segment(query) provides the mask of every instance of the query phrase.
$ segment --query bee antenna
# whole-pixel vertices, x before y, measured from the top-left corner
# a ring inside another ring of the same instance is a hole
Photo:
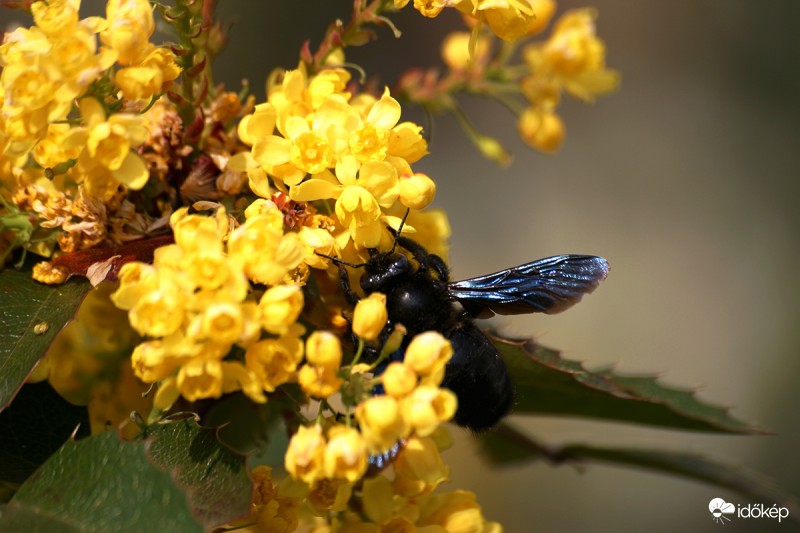
[[[395,233],[395,238],[390,254],[394,253],[404,225],[410,212],[410,208],[407,208],[405,213],[398,228]]]
[[[352,268],[360,268],[366,266],[367,263],[356,264],[348,262],[339,258],[325,254],[317,252],[314,253],[317,255],[326,258],[330,260],[337,265],[343,265],[348,266]]]

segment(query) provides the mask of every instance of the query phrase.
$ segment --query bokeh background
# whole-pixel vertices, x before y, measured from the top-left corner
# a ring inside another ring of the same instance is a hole
[[[501,139],[514,155],[513,164],[503,169],[477,155],[453,119],[439,116],[434,123],[431,154],[414,167],[437,179],[437,206],[447,210],[452,227],[451,265],[455,278],[467,278],[557,253],[593,253],[608,258],[612,273],[596,292],[564,315],[519,317],[500,322],[507,333],[530,335],[593,368],[613,364],[624,373],[659,373],[665,383],[698,388],[701,399],[733,407],[733,415],[775,433],[769,436],[719,436],[552,418],[511,418],[515,424],[548,444],[579,442],[664,448],[701,453],[762,474],[793,494],[800,494],[800,427],[796,408],[800,403],[800,246],[800,49],[796,29],[800,16],[800,4],[794,0],[693,0],[618,2],[561,0],[558,11],[590,5],[599,9],[598,31],[608,47],[608,65],[623,72],[622,90],[589,106],[566,98],[560,109],[568,131],[565,145],[557,156],[537,155],[516,138],[513,117],[496,104],[468,98],[462,102],[480,129]],[[475,490],[488,518],[501,521],[508,531],[717,531],[706,506],[714,496],[740,504],[755,503],[719,488],[644,472],[594,465],[581,469],[534,464],[497,471],[485,466],[469,437],[454,429],[460,438],[444,458],[453,466],[451,487]],[[231,27],[231,42],[216,66],[218,80],[237,90],[245,77],[262,100],[265,75],[276,66],[295,67],[300,43],[309,37],[315,45],[329,21],[348,14],[350,0],[259,1],[223,0],[219,14]],[[409,8],[395,19],[404,36],[396,40],[385,27],[378,42],[348,55],[389,86],[406,67],[439,64],[439,44],[447,30],[461,27],[457,15],[428,21]],[[791,531],[797,525],[765,519],[733,520],[725,531]],[[420,114],[409,108],[409,117],[421,121]]]

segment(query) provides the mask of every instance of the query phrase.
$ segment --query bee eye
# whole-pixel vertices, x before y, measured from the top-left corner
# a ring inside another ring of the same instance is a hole
[[[396,259],[394,259],[392,263],[387,270],[392,275],[396,275],[405,273],[409,271],[410,265],[408,258],[404,255],[398,255]]]

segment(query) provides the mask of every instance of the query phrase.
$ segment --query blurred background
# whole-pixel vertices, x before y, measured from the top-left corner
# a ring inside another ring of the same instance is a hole
[[[800,7],[797,1],[693,0],[621,2],[596,0],[590,4],[560,0],[558,12],[589,5],[599,10],[598,32],[607,45],[607,64],[623,73],[621,90],[589,106],[566,97],[559,110],[567,127],[566,143],[555,157],[536,154],[517,139],[513,117],[496,104],[473,99],[461,102],[480,129],[501,139],[515,156],[511,166],[502,169],[478,155],[451,117],[436,118],[429,155],[414,166],[438,181],[437,206],[447,210],[452,228],[451,266],[456,280],[487,273],[552,254],[589,253],[605,256],[612,266],[609,278],[578,306],[561,315],[520,317],[499,322],[507,334],[530,335],[593,368],[613,364],[622,373],[658,373],[667,384],[696,388],[703,400],[732,407],[734,416],[775,433],[768,436],[719,436],[562,419],[512,417],[511,422],[549,445],[578,442],[662,448],[703,454],[762,474],[792,494],[800,494],[800,428],[796,407],[800,402],[800,271],[800,46],[795,33]],[[506,531],[716,531],[707,503],[716,496],[739,504],[758,503],[711,486],[639,471],[592,465],[582,469],[535,464],[498,471],[485,466],[469,436],[454,428],[459,440],[444,458],[453,467],[449,490],[463,488],[475,491],[487,517],[504,523]],[[331,19],[348,17],[350,0],[261,1],[226,0],[218,6],[221,19],[231,23],[231,43],[216,64],[217,79],[235,91],[246,77],[261,102],[265,76],[273,67],[295,67],[301,42],[309,37],[314,47]],[[390,87],[404,68],[439,64],[439,45],[447,30],[461,28],[459,17],[449,12],[432,22],[408,8],[394,19],[404,35],[397,40],[383,27],[378,42],[347,55]],[[726,531],[789,531],[797,525],[768,519],[733,520]],[[408,118],[421,121],[421,114],[410,108]]]

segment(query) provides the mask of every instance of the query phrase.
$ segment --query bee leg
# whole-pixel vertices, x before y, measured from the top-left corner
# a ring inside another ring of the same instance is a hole
[[[347,270],[345,266],[341,263],[336,263],[339,270],[339,277],[341,286],[346,298],[351,305],[353,305],[358,302],[360,298],[352,289],[350,284],[349,275]]]

